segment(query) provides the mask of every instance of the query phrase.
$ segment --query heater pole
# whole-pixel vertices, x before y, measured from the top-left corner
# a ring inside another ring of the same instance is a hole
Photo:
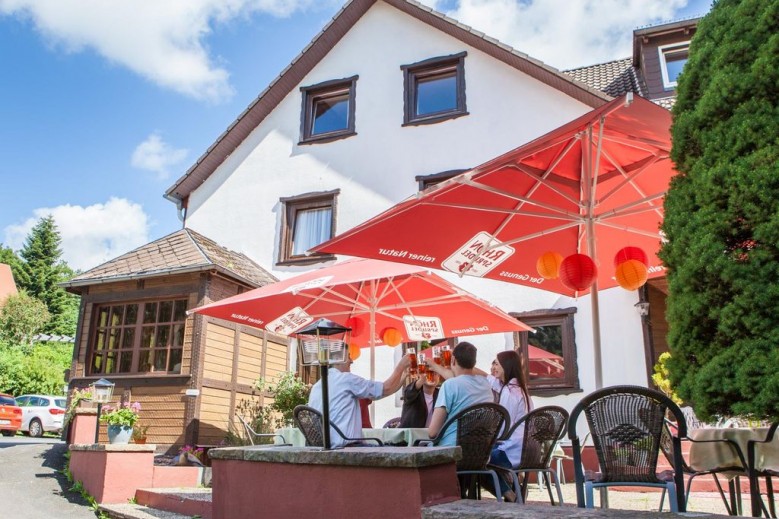
[[[322,365],[320,364],[322,387],[323,422],[323,442],[324,450],[331,450],[330,433],[329,406],[328,378],[329,364]]]

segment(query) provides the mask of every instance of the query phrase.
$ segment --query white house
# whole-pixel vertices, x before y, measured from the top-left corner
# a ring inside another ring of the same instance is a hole
[[[185,226],[251,258],[279,279],[335,261],[332,256],[305,256],[307,249],[365,220],[418,191],[421,187],[479,164],[531,140],[610,100],[610,95],[576,80],[577,72],[563,73],[411,0],[350,0],[323,30],[166,193],[166,197],[177,204]],[[577,300],[534,289],[482,279],[449,277],[451,281],[509,312],[526,313],[526,322],[558,333],[556,353],[562,357],[564,376],[554,381],[538,381],[533,391],[537,406],[553,402],[569,409],[594,387],[589,296]],[[653,356],[646,354],[642,318],[634,307],[639,294],[618,288],[601,292],[603,385],[626,383],[646,385]],[[479,365],[486,369],[498,351],[521,346],[519,338],[501,334],[468,338],[479,347]],[[385,379],[401,352],[384,345],[377,349],[377,378]],[[398,401],[390,398],[377,404],[374,426],[400,414]],[[363,355],[352,368],[358,373],[368,375],[368,355]],[[639,66],[625,59],[620,73]]]

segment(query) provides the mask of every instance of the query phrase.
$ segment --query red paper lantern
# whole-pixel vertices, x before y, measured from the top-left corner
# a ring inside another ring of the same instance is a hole
[[[636,260],[640,262],[645,266],[648,266],[648,258],[646,252],[640,248],[632,246],[628,246],[619,250],[616,254],[614,260],[614,266],[617,267],[622,263],[629,260]]]
[[[563,260],[563,256],[556,252],[550,251],[543,254],[538,258],[536,267],[539,274],[545,279],[557,279],[559,276],[560,263],[561,264]]]
[[[402,342],[402,335],[400,331],[392,327],[387,327],[382,333],[382,339],[384,344],[389,346],[394,347],[398,345]]]
[[[352,361],[354,361],[359,357],[361,353],[361,349],[358,344],[354,343],[350,343],[348,347],[349,352],[349,356]]]
[[[564,286],[572,290],[578,291],[582,291],[590,287],[593,283],[597,275],[597,268],[593,261],[589,256],[582,254],[574,254],[565,258],[561,263],[559,273],[560,279]]]
[[[637,289],[646,283],[648,276],[648,269],[641,261],[634,259],[624,261],[617,266],[615,276],[618,284],[624,289],[632,291]]]
[[[358,317],[351,317],[346,320],[345,326],[351,329],[351,337],[359,337],[364,332],[365,328],[365,324],[364,320]]]

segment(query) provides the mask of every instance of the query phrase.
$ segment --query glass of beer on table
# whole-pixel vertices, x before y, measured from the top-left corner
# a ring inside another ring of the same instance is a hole
[[[447,344],[442,345],[442,354],[443,366],[447,368],[451,368],[451,362],[452,354],[451,347]]]
[[[412,375],[416,375],[418,370],[418,365],[416,351],[416,347],[408,346],[406,352],[410,357],[410,362],[409,373]]]

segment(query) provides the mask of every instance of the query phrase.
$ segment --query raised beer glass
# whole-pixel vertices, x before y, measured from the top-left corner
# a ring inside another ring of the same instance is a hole
[[[442,348],[442,352],[443,366],[447,368],[451,368],[451,361],[452,355],[451,348],[448,344],[444,344]]]
[[[443,365],[441,353],[441,346],[433,346],[432,349],[433,358],[433,362],[439,365]],[[434,374],[432,378],[428,377],[429,382],[433,382],[436,380],[437,374]],[[439,377],[438,380],[440,382],[442,381],[442,377]]]
[[[426,375],[427,369],[426,361],[426,357],[425,353],[421,352],[417,355],[417,368],[420,375]]]
[[[418,366],[416,352],[416,347],[407,347],[406,351],[410,358],[410,364],[409,373],[412,375],[416,375],[418,371]]]

